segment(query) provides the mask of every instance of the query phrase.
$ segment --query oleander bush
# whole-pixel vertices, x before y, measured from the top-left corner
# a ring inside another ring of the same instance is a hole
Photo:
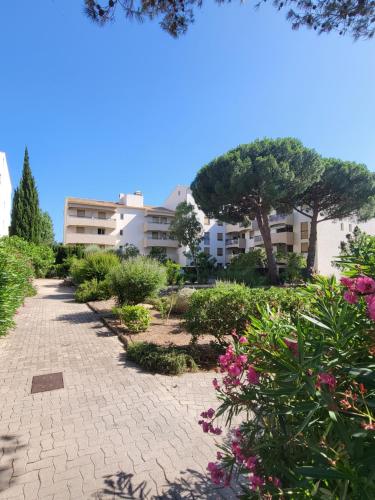
[[[106,300],[110,299],[112,295],[108,279],[99,281],[95,278],[88,281],[85,281],[79,285],[75,293],[75,300],[78,302],[84,302]]]
[[[146,370],[157,373],[176,375],[186,372],[193,372],[197,370],[197,366],[192,356],[176,348],[164,347],[159,346],[153,343],[143,342],[135,342],[128,345],[127,350],[127,357],[138,364]]]
[[[32,281],[35,272],[30,258],[21,247],[13,247],[11,252],[7,239],[1,239],[0,242],[0,336],[4,335],[13,325],[13,317],[17,309],[23,302],[25,297],[33,295],[35,292],[32,285]]]
[[[310,312],[287,317],[278,309],[262,308],[240,337],[233,331],[233,342],[219,358],[219,366],[222,376],[212,381],[220,403],[216,411],[212,407],[202,413],[199,423],[204,431],[215,435],[222,434],[217,417],[230,429],[236,416],[236,427],[230,431],[228,440],[220,446],[217,455],[207,466],[212,481],[217,485],[228,486],[234,483],[241,489],[243,499],[292,499],[315,498],[325,500],[374,499],[375,493],[375,282],[371,276],[358,276],[342,279],[342,287],[333,279],[320,278],[304,289],[305,298],[312,304]]]
[[[110,272],[109,276],[111,287],[119,305],[127,304],[134,305],[146,301],[147,298],[155,296],[159,290],[166,286],[167,279],[166,270],[164,266],[154,259],[146,257],[139,256],[134,258],[130,258],[124,261]]]
[[[353,277],[360,275],[366,275],[371,277],[375,276],[375,236],[369,235],[360,231],[358,227],[356,227],[352,235],[347,235],[347,241],[342,244],[341,255],[336,260],[335,264],[346,276]]]
[[[84,258],[81,259],[73,258],[70,269],[70,273],[75,284],[79,284],[94,279],[101,281],[105,280],[111,271],[115,268],[119,266],[120,261],[117,255],[111,252],[92,251],[85,254]]]
[[[131,333],[138,333],[147,330],[151,322],[151,316],[149,310],[143,306],[139,305],[124,305],[121,307],[113,308],[113,312],[118,315],[121,321]]]
[[[185,326],[192,335],[194,342],[200,335],[207,334],[213,335],[219,343],[226,344],[225,338],[233,329],[242,334],[252,317],[259,317],[261,308],[268,307],[279,310],[283,315],[292,316],[308,308],[308,303],[298,289],[285,288],[253,289],[241,284],[220,282],[214,288],[195,291],[190,298],[188,310],[185,314]]]

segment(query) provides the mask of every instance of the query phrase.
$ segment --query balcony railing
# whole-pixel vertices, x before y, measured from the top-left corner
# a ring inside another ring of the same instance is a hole
[[[76,216],[68,215],[66,218],[66,226],[77,226],[98,227],[109,228],[116,229],[116,220],[110,217],[106,218],[91,217],[85,216]]]
[[[245,248],[246,246],[246,240],[243,238],[233,238],[231,239],[226,239],[226,243],[225,241],[226,247],[232,247]]]
[[[88,244],[86,245],[95,244],[109,246],[113,246],[116,244],[116,240],[115,236],[107,234],[102,235],[86,233],[82,233],[66,232],[65,239],[64,243],[69,244]]]
[[[148,221],[144,223],[144,230],[145,232],[150,231],[168,231],[169,229],[170,223],[168,222],[158,222]]]
[[[166,247],[177,248],[178,246],[178,241],[170,238],[156,238],[148,237],[144,239],[144,246],[147,247]]]

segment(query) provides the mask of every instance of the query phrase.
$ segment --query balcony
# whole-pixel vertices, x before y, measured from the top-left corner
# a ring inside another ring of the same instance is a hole
[[[116,229],[116,220],[112,218],[108,218],[104,219],[105,218],[89,217],[82,217],[67,215],[65,223],[66,226],[73,226],[96,227],[100,227],[112,229]]]
[[[246,247],[246,242],[245,238],[234,238],[230,239],[226,239],[226,243],[225,243],[227,248],[238,248],[245,249]]]
[[[294,233],[292,232],[282,232],[280,233],[271,233],[271,238],[272,244],[282,244],[293,245],[294,241]],[[264,244],[262,236],[258,235],[255,235],[257,236],[254,236],[254,246],[260,246]]]
[[[144,223],[144,232],[151,231],[160,231],[162,232],[169,231],[170,224],[168,223],[167,223],[148,222]]]
[[[239,223],[237,224],[230,224],[228,223],[225,225],[225,229],[227,234],[230,233],[236,232],[236,233],[240,232],[243,228]]]
[[[178,241],[176,240],[170,239],[164,238],[166,239],[160,238],[153,238],[149,237],[144,239],[144,246],[145,248],[150,247],[161,247],[178,248]]]
[[[83,244],[88,245],[92,244],[99,245],[111,246],[115,246],[116,242],[116,237],[112,235],[108,234],[103,235],[93,234],[86,234],[70,232],[66,232],[64,244]]]

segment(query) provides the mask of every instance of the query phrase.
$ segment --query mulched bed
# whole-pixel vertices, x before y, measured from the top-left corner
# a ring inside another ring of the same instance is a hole
[[[199,338],[195,346],[190,345],[191,336],[183,327],[183,323],[181,317],[172,315],[167,319],[162,319],[157,311],[147,304],[142,304],[149,309],[152,318],[150,327],[146,331],[135,334],[129,333],[116,316],[112,313],[112,309],[115,305],[114,298],[106,301],[101,301],[89,302],[88,306],[101,317],[103,321],[119,338],[126,348],[129,342],[139,341],[150,342],[154,343],[160,346],[169,347],[182,350],[192,356],[201,369],[209,370],[217,367],[217,358],[220,353],[217,346],[213,344],[215,338],[209,334]]]

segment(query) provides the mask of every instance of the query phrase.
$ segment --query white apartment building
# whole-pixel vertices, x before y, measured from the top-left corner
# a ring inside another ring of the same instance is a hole
[[[5,153],[0,151],[0,237],[8,235],[11,218],[11,202],[12,188],[10,176]]]
[[[160,207],[145,205],[142,193],[138,191],[132,194],[120,194],[118,202],[110,202],[68,197],[65,201],[64,226],[64,244],[95,244],[105,248],[122,248],[128,243],[136,246],[141,254],[148,255],[153,247],[164,248],[168,257],[184,266],[189,264],[185,254],[186,248],[179,247],[178,242],[170,237],[169,227],[178,204],[185,201],[194,205],[205,234],[201,244],[201,250],[215,258],[219,266],[225,266],[236,254],[250,251],[263,246],[263,240],[255,220],[246,227],[240,224],[228,224],[209,218],[197,207],[189,187],[178,184]],[[339,254],[340,243],[345,240],[346,235],[352,232],[356,226],[367,233],[375,235],[375,219],[360,224],[354,219],[346,219],[341,221],[328,221],[318,224],[318,236],[315,269],[321,274],[327,275],[339,273],[331,264],[334,257]],[[310,223],[308,218],[295,211],[289,214],[272,213],[269,217],[274,252],[283,251],[307,254]]]

